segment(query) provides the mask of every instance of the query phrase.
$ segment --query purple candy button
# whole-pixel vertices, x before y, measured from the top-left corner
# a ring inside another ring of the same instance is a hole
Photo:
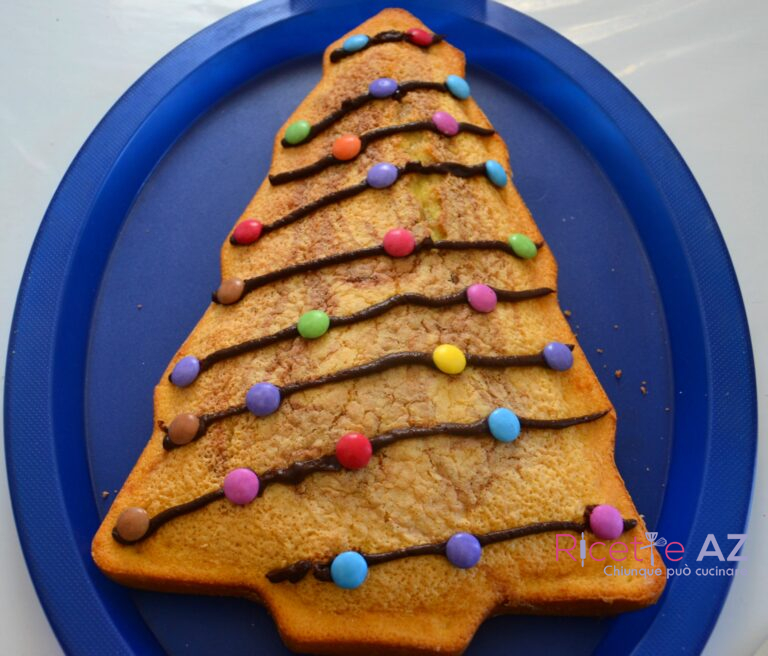
[[[466,294],[468,302],[473,309],[482,313],[488,313],[494,310],[497,304],[497,296],[494,290],[489,286],[482,284],[473,284],[467,288]]]
[[[369,87],[369,91],[371,95],[377,98],[383,98],[391,96],[397,91],[398,87],[397,81],[391,78],[379,78],[370,83]]]
[[[257,497],[260,485],[259,479],[256,473],[249,469],[245,468],[238,468],[229,472],[224,479],[223,488],[226,498],[233,503],[239,505],[244,505],[249,503]]]
[[[391,186],[397,180],[398,174],[398,168],[389,163],[379,163],[369,169],[366,180],[369,186],[376,188],[385,188]]]
[[[547,365],[552,369],[558,371],[564,371],[571,368],[574,360],[572,350],[567,346],[558,342],[550,342],[543,348],[543,355]]]
[[[170,376],[171,383],[179,387],[186,387],[192,384],[196,379],[200,371],[200,361],[194,356],[186,356],[177,362]]]
[[[596,537],[601,539],[612,540],[617,538],[623,533],[624,527],[623,519],[620,513],[615,507],[603,504],[595,507],[589,515],[590,528]]]
[[[443,134],[447,136],[453,136],[459,133],[459,124],[453,116],[446,112],[439,111],[432,114],[432,121],[436,128]]]
[[[482,554],[482,548],[477,538],[472,534],[460,532],[452,536],[448,541],[446,547],[446,555],[449,561],[455,566],[459,568],[466,569],[473,567],[479,562]]]
[[[279,408],[281,401],[281,396],[279,388],[270,383],[263,382],[254,385],[249,389],[246,395],[246,405],[249,411],[257,416],[266,416],[272,414]]]

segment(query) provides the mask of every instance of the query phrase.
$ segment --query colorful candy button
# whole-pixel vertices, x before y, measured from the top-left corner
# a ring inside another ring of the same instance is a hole
[[[363,34],[359,34],[348,37],[344,42],[342,46],[342,49],[347,52],[356,52],[364,48],[370,40],[368,36]]]
[[[623,533],[624,527],[623,519],[620,513],[615,507],[603,504],[595,507],[589,515],[589,520],[590,528],[594,535],[600,539],[613,540],[617,538]]]
[[[245,286],[243,281],[239,279],[229,279],[223,281],[215,293],[216,300],[223,305],[227,305],[235,303],[240,300],[243,294]]]
[[[572,350],[567,346],[558,342],[550,342],[543,348],[543,355],[547,365],[552,369],[558,371],[564,371],[571,368],[574,360]]]
[[[335,159],[342,161],[346,161],[354,159],[360,153],[362,145],[360,138],[352,134],[347,134],[339,137],[335,140],[332,146],[332,154]]]
[[[449,92],[458,99],[467,99],[470,95],[470,87],[464,78],[456,75],[450,75],[445,79],[445,84]]]
[[[514,441],[519,435],[521,431],[521,424],[519,419],[515,413],[506,408],[496,408],[488,417],[488,423],[490,431],[493,437],[498,440],[505,443]]]
[[[463,569],[467,569],[475,566],[479,561],[482,555],[482,547],[478,539],[474,535],[467,533],[461,532],[453,535],[448,541],[446,545],[446,556],[451,563],[456,567]]]
[[[504,187],[507,183],[507,176],[506,172],[501,164],[494,160],[488,160],[485,164],[486,174],[490,181],[497,187]]]
[[[232,234],[232,238],[237,244],[246,245],[256,242],[262,234],[263,225],[260,221],[254,220],[246,220],[237,225]]]
[[[271,383],[263,382],[254,385],[249,389],[246,395],[246,405],[249,411],[255,415],[260,417],[269,415],[273,413],[279,408],[281,401],[281,396],[280,389]]]
[[[309,122],[305,120],[300,120],[291,124],[286,130],[284,138],[287,143],[294,145],[303,142],[309,135],[311,128],[311,126]]]
[[[200,427],[200,420],[196,415],[188,413],[183,413],[176,416],[172,421],[168,428],[168,437],[172,444],[179,446],[186,445],[197,437]]]
[[[328,331],[330,324],[330,319],[326,312],[319,310],[312,310],[303,314],[300,318],[297,324],[297,328],[300,335],[306,339],[315,339],[320,337]]]
[[[257,474],[251,470],[246,468],[239,468],[231,471],[227,474],[224,480],[223,485],[224,494],[229,501],[238,505],[246,505],[255,499],[258,495],[260,484],[259,479]]]
[[[369,93],[376,98],[383,98],[391,96],[397,91],[398,87],[397,81],[391,78],[383,78],[379,78],[371,82],[369,86]]]
[[[537,254],[537,248],[535,244],[531,239],[524,235],[516,232],[508,237],[508,243],[515,255],[523,259],[533,259]]]
[[[335,450],[336,457],[342,466],[348,469],[360,469],[366,467],[372,456],[372,445],[369,439],[361,433],[347,433],[338,440]]]
[[[383,242],[383,246],[386,253],[393,257],[404,257],[410,255],[415,250],[416,242],[413,233],[409,230],[402,228],[396,228],[388,231],[384,237]]]
[[[129,507],[122,511],[117,520],[115,528],[118,535],[121,539],[127,542],[131,542],[139,540],[144,537],[149,529],[150,523],[149,515],[145,509],[136,507]]]
[[[443,134],[447,136],[453,136],[458,134],[460,128],[458,122],[450,113],[439,111],[432,114],[432,121],[436,128]]]
[[[466,293],[469,305],[475,310],[482,313],[488,313],[494,310],[497,304],[497,293],[490,287],[483,284],[473,284],[467,288]]]
[[[367,563],[362,555],[353,551],[348,551],[340,554],[333,559],[331,566],[331,577],[334,583],[338,586],[345,589],[355,589],[361,586],[367,577],[368,573],[368,567]]]
[[[459,374],[466,368],[466,358],[463,352],[456,346],[449,344],[442,344],[434,349],[433,354],[433,361],[437,368],[441,371],[448,374]]]
[[[398,171],[397,167],[389,163],[379,163],[370,168],[367,174],[366,180],[369,186],[379,189],[391,186],[398,179]]]
[[[200,371],[200,363],[197,357],[189,355],[183,358],[177,362],[170,376],[170,381],[175,385],[182,388],[191,385],[196,379]]]
[[[416,45],[423,47],[431,45],[433,41],[433,35],[423,29],[417,28],[411,28],[405,32],[410,42]]]

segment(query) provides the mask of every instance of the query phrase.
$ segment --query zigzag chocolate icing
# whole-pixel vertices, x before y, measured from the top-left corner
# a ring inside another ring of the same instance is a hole
[[[329,317],[329,328],[347,326],[378,317],[397,307],[411,305],[421,307],[440,308],[467,303],[467,288],[453,294],[433,297],[418,293],[409,293],[397,294],[350,315]],[[199,372],[201,373],[209,369],[218,362],[266,347],[282,341],[300,337],[298,324],[294,324],[272,334],[249,340],[213,352],[199,359]],[[492,288],[499,302],[517,302],[545,296],[555,292],[550,288],[535,288],[527,290],[513,291]]]
[[[332,192],[294,210],[269,224],[264,225],[262,229],[262,235],[270,233],[296,222],[325,207],[358,195],[370,189],[378,187],[371,184],[367,179],[357,184]],[[451,175],[466,178],[486,175],[486,164],[466,165],[453,162],[444,162],[433,164],[422,164],[421,162],[411,161],[401,166],[393,167],[397,172],[397,178],[412,174],[436,174]],[[243,245],[231,238],[230,243],[236,246]]]
[[[441,135],[445,135],[433,121],[420,121],[379,128],[372,130],[360,135],[360,149],[356,157],[363,153],[371,143],[393,135],[421,131],[430,131]],[[331,155],[327,155],[314,163],[300,168],[268,176],[270,182],[274,187],[314,175],[332,166],[343,164],[349,160],[341,160]],[[457,134],[462,132],[483,136],[490,136],[495,134],[495,130],[464,122],[459,122]]]
[[[242,295],[239,300],[248,293],[274,282],[286,279],[298,274],[313,272],[328,267],[351,262],[356,260],[379,256],[388,255],[384,245],[379,245],[350,251],[293,265],[251,278],[245,280]],[[448,251],[482,250],[487,251],[497,251],[511,255],[516,256],[515,252],[508,242],[497,240],[464,241],[460,240],[434,240],[429,235],[417,243],[410,255],[414,255],[429,249]],[[212,299],[215,304],[220,302],[214,292]],[[544,244],[540,242],[535,245],[540,249]]]
[[[374,453],[399,441],[441,435],[448,435],[462,437],[481,437],[489,434],[488,418],[470,423],[443,423],[430,426],[418,426],[395,429],[371,438],[370,442]],[[334,453],[314,459],[295,462],[285,468],[273,468],[258,475],[259,485],[258,497],[263,495],[265,489],[271,484],[298,485],[307,477],[316,473],[341,471],[343,467]],[[195,511],[225,497],[223,487],[186,502],[166,509],[150,519],[148,529],[141,538],[134,540],[127,540],[121,537],[116,528],[112,531],[114,539],[123,544],[132,544],[146,539],[166,523],[178,517]],[[521,426],[536,429],[561,429],[598,420],[607,414],[608,410],[597,413],[576,417],[557,419],[536,419],[519,417]]]
[[[404,42],[424,49],[441,42],[445,38],[441,35],[427,33],[422,30],[417,30],[431,37],[429,41],[416,40],[413,35],[406,32],[394,30],[388,30],[376,34],[372,37],[367,37],[365,44],[355,49],[346,49],[342,47],[334,50],[330,53],[329,58],[330,62],[336,63],[350,56],[374,46],[390,43]]]
[[[397,90],[385,98],[380,98],[369,92],[356,97],[344,100],[339,108],[315,124],[310,126],[307,136],[298,143],[290,143],[284,137],[281,141],[281,145],[286,148],[301,146],[312,141],[315,137],[352,112],[375,100],[391,99],[400,100],[413,91],[431,90],[446,93],[450,93],[448,86],[442,82],[418,81],[409,81],[398,85]]]
[[[398,367],[411,365],[434,366],[434,353],[408,351],[388,354],[369,362],[312,379],[290,383],[279,387],[268,384],[279,392],[277,407],[284,400],[294,394],[327,385],[365,377]],[[532,366],[548,366],[544,351],[533,354],[493,356],[465,354],[466,365],[485,368],[498,368]],[[194,439],[199,439],[212,424],[246,413],[250,410],[246,403],[198,416],[199,424]],[[166,432],[164,447],[171,450],[174,446],[167,434],[168,428],[162,423],[161,428]],[[573,350],[574,345],[566,345],[568,349]]]
[[[540,522],[514,528],[474,535],[481,546],[485,546],[533,535],[555,531],[569,531],[581,533],[590,531],[589,515],[594,506],[588,506],[585,512],[584,518],[581,522],[569,521],[558,521]],[[270,582],[275,583],[286,581],[297,583],[311,571],[316,579],[322,581],[331,581],[331,565],[334,558],[318,561],[302,560],[281,568],[271,570],[266,576]],[[369,554],[361,553],[368,567],[405,558],[426,555],[446,555],[448,540],[412,546],[390,551]],[[637,525],[637,519],[623,519],[623,532],[629,531]]]

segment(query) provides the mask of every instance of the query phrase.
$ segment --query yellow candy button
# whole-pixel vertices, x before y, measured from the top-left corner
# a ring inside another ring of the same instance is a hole
[[[442,344],[433,350],[433,359],[434,363],[440,371],[449,374],[459,374],[466,368],[466,358],[464,354],[460,349],[453,345],[447,344]]]

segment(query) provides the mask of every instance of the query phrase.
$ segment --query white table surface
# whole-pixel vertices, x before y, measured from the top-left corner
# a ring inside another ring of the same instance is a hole
[[[768,142],[768,3],[754,0],[506,0],[508,4],[540,20],[587,50],[628,86],[663,126],[687,161],[713,209],[730,250],[744,296],[751,327],[761,403],[768,391],[768,315],[764,250],[768,247],[768,218],[764,209]],[[142,73],[177,44],[218,19],[248,3],[236,0],[119,0],[5,1],[0,26],[0,341],[0,372],[4,373],[7,339],[15,298],[28,251],[51,196],[76,152],[107,110]],[[768,637],[768,568],[760,558],[768,549],[768,438],[764,422],[760,432],[761,451],[746,553],[749,576],[738,576],[704,654],[753,655]],[[6,480],[2,477],[0,488],[0,594],[0,655],[53,655],[62,653],[34,593],[14,528]]]

